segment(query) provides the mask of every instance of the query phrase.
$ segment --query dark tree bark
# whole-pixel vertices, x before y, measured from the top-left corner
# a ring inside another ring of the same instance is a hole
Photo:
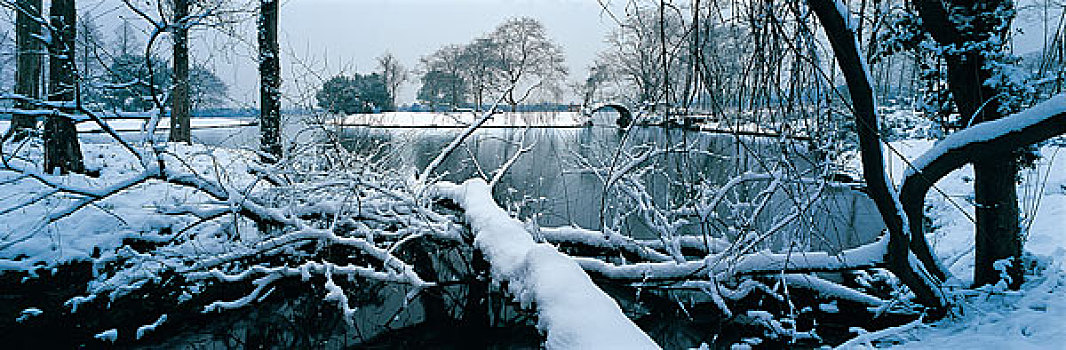
[[[838,11],[835,0],[808,0],[809,4],[825,30],[837,61],[845,78],[852,101],[858,132],[863,172],[870,196],[874,201],[887,227],[890,237],[886,263],[889,269],[914,292],[919,302],[927,306],[943,310],[947,301],[939,287],[940,280],[910,259],[909,229],[898,198],[890,186],[885,170],[882,146],[877,127],[879,123],[873,91],[864,61],[861,56],[853,23]]]
[[[73,120],[68,117],[76,111],[76,68],[74,64],[76,28],[76,9],[74,0],[52,0],[50,10],[50,22],[55,31],[51,36],[51,44],[49,48],[49,90],[48,101],[59,102],[62,106],[52,115],[46,118],[43,135],[45,152],[44,157],[45,171],[51,172],[57,169],[60,173],[77,172],[85,172],[78,137]]]
[[[1014,152],[988,157],[974,161],[976,216],[974,284],[978,286],[999,281],[1001,275],[992,265],[997,260],[1020,257],[1022,245],[1019,223],[1019,209],[1016,190],[1016,181],[1018,173],[1017,156]],[[922,20],[923,27],[939,44],[963,47],[968,43],[984,42],[992,38],[1003,38],[1010,26],[1003,26],[994,19],[979,15],[1010,5],[1002,0],[965,1],[913,0],[914,4]],[[956,53],[946,54],[948,84],[959,112],[966,121],[971,118],[974,124],[1001,118],[999,91],[985,83],[993,74],[985,56],[980,51],[966,50]],[[951,20],[949,8],[971,18],[967,30],[960,30],[958,25]],[[1011,287],[1019,288],[1023,277],[1019,268],[1013,268],[1011,275]],[[921,216],[912,220],[911,227],[918,226]]]
[[[489,318],[490,308],[488,303],[490,284],[491,279],[489,275],[489,270],[491,267],[484,257],[480,250],[474,249],[471,261],[471,269],[473,273],[472,279],[468,287],[468,292],[462,315],[459,322],[464,327],[470,329],[485,329],[491,327],[491,323]]]
[[[16,13],[16,45],[17,49],[16,62],[16,79],[15,93],[24,97],[29,100],[35,100],[40,98],[42,71],[42,46],[39,37],[41,33],[42,0],[18,0]],[[15,140],[19,140],[25,137],[32,129],[36,128],[37,119],[34,115],[16,114],[12,115],[12,125],[11,130],[14,134]],[[37,107],[31,101],[19,100],[16,103],[16,109],[27,110]]]
[[[190,115],[191,111],[189,77],[188,28],[186,23],[189,12],[189,0],[173,0],[175,29],[172,34],[174,42],[173,51],[173,88],[170,100],[171,104],[171,113],[169,141],[191,143],[191,126]]]
[[[435,251],[437,247],[432,243],[423,239],[412,242],[408,247],[408,252],[404,252],[410,255],[411,263],[415,272],[420,276],[431,278],[440,279],[440,274],[435,266],[435,262],[431,252]],[[427,323],[432,324],[443,324],[440,322],[450,322],[451,318],[446,307],[443,294],[445,292],[439,290],[428,291],[421,294],[421,300],[423,307],[424,316]]]
[[[901,201],[909,216],[914,215],[920,218],[926,194],[934,183],[955,170],[967,164],[986,158],[999,158],[1013,155],[1015,149],[1041,142],[1066,133],[1066,107],[1046,108],[1050,106],[1062,106],[1066,101],[1066,95],[1059,95],[1044,103],[1010,117],[1006,121],[1016,118],[1031,117],[1030,113],[1040,113],[1041,119],[1032,118],[1037,122],[1021,125],[1013,125],[1009,128],[1004,128],[1002,134],[991,139],[968,143],[949,149],[927,163],[916,164],[920,167],[904,178],[901,189]],[[923,230],[922,223],[911,220],[912,229]],[[988,244],[978,241],[977,244]]]
[[[278,36],[278,0],[260,0],[260,11],[258,19],[259,67],[261,82],[260,96],[261,102],[260,120],[261,138],[261,151],[272,156],[277,160],[281,158],[282,152],[280,124],[281,124],[280,107],[280,70]]]

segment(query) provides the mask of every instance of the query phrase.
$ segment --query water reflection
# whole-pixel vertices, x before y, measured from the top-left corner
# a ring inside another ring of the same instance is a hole
[[[745,173],[785,173],[810,180],[804,184],[787,184],[774,193],[763,193],[771,181],[756,181],[736,186],[713,211],[713,215],[693,216],[679,229],[682,234],[710,234],[734,239],[744,231],[761,232],[777,230],[781,233],[766,239],[766,246],[772,248],[796,247],[797,241],[805,248],[836,250],[871,241],[879,232],[880,219],[870,200],[860,193],[844,187],[827,185],[818,193],[814,188],[824,184],[824,169],[816,167],[818,156],[809,152],[805,143],[781,141],[777,139],[704,133],[651,127],[631,129],[627,135],[612,127],[587,127],[583,128],[487,129],[477,131],[458,149],[447,157],[437,173],[442,180],[459,181],[478,176],[490,179],[520,149],[531,146],[502,177],[494,192],[496,200],[522,220],[534,219],[542,226],[574,225],[599,230],[606,219],[629,213],[633,205],[618,191],[604,193],[604,182],[625,167],[633,156],[649,150],[661,150],[663,154],[642,162],[640,186],[646,190],[656,208],[666,210],[693,205],[703,190],[716,188]],[[376,128],[350,128],[343,131],[343,142],[349,149],[380,161],[390,167],[410,169],[412,173],[425,167],[462,130],[454,129],[423,130]],[[636,238],[656,239],[659,234],[636,215],[630,215],[617,229]],[[773,228],[780,219],[798,209],[803,209],[794,222],[784,227]],[[758,202],[766,201],[765,209],[746,208],[744,203]],[[816,192],[820,199],[808,207],[806,203]],[[747,223],[745,215],[757,218]]]

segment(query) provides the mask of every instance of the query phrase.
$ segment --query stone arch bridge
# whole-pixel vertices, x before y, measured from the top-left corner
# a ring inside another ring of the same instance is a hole
[[[623,103],[611,102],[605,102],[588,105],[581,110],[582,115],[591,123],[592,114],[604,110],[615,110],[620,116],[614,122],[620,127],[626,127],[633,122],[633,114],[634,108]]]

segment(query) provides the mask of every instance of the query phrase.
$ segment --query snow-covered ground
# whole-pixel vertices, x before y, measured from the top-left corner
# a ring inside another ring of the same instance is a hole
[[[191,118],[191,124],[192,128],[215,128],[234,127],[252,125],[255,121],[254,119],[240,118],[212,117],[206,117],[204,118]],[[147,120],[143,119],[111,119],[106,121],[110,127],[116,131],[122,132],[143,131]],[[94,122],[89,121],[76,124],[78,132],[100,132],[101,128]],[[161,118],[158,125],[157,130],[162,130],[169,129],[170,123],[169,118]],[[10,122],[6,120],[0,120],[0,134],[5,133],[10,126]]]
[[[995,287],[958,294],[962,301],[954,316],[932,324],[916,324],[883,331],[882,340],[899,343],[902,348],[927,349],[1066,349],[1066,147],[1050,145],[1039,149],[1043,156],[1032,169],[1024,170],[1019,190],[1026,240],[1024,249],[1039,261],[1038,274],[1030,277],[1019,293]],[[937,186],[946,196],[933,189],[927,198],[929,213],[935,228],[929,237],[938,255],[965,286],[972,282],[973,264],[973,206],[972,168],[968,166],[942,179]],[[907,167],[903,159],[912,161],[935,144],[931,140],[908,140],[891,143],[887,161],[894,181],[899,181]],[[858,342],[860,348],[866,344]]]
[[[468,112],[387,112],[375,114],[355,114],[333,121],[334,123],[347,126],[404,127],[446,127],[450,128],[465,127],[474,122],[482,113]],[[576,127],[583,126],[587,118],[576,112],[499,112],[487,121],[482,127]]]
[[[797,128],[791,128],[786,130],[782,130],[759,125],[755,123],[746,123],[740,124],[708,120],[695,125],[696,129],[712,132],[720,132],[743,133],[769,135],[779,135],[784,134],[790,136],[796,136],[807,137],[810,133],[805,130]],[[694,117],[701,117],[699,116],[691,116]]]
[[[117,195],[104,198],[97,203],[89,203],[90,197],[56,193],[54,188],[12,171],[0,171],[0,270],[32,270],[36,268],[52,266],[76,260],[86,260],[114,253],[127,238],[148,239],[169,239],[159,234],[159,229],[165,227],[185,227],[195,220],[187,216],[167,215],[164,211],[187,206],[192,209],[210,202],[209,198],[190,189],[151,180],[132,184],[143,176],[135,156],[116,144],[84,143],[82,147],[86,168],[101,172],[96,178],[82,175],[56,176],[36,173],[42,178],[66,189],[88,193],[105,192],[130,184],[134,185]],[[257,178],[246,169],[258,157],[253,152],[197,145],[167,144],[165,151],[180,155],[182,161],[167,156],[167,166],[226,181],[236,186],[247,186]],[[205,244],[201,246],[226,249],[220,245]],[[255,233],[254,229],[241,231]]]

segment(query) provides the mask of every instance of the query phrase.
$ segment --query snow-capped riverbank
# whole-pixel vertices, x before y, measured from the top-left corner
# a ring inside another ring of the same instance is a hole
[[[1026,238],[1024,249],[1037,266],[1020,291],[1010,291],[1000,286],[988,286],[982,289],[958,291],[955,295],[960,300],[958,309],[949,318],[930,324],[913,324],[885,330],[862,337],[844,348],[897,344],[902,348],[975,349],[1061,349],[1066,340],[1066,226],[1066,147],[1048,145],[1040,148],[1041,157],[1032,168],[1023,170],[1018,191],[1023,217],[1023,233]],[[938,255],[963,286],[971,284],[974,266],[973,189],[973,169],[968,166],[945,177],[927,197],[927,211],[934,228],[928,237]],[[910,162],[935,145],[932,140],[906,140],[891,143],[886,149],[887,161],[893,181],[900,181]]]

